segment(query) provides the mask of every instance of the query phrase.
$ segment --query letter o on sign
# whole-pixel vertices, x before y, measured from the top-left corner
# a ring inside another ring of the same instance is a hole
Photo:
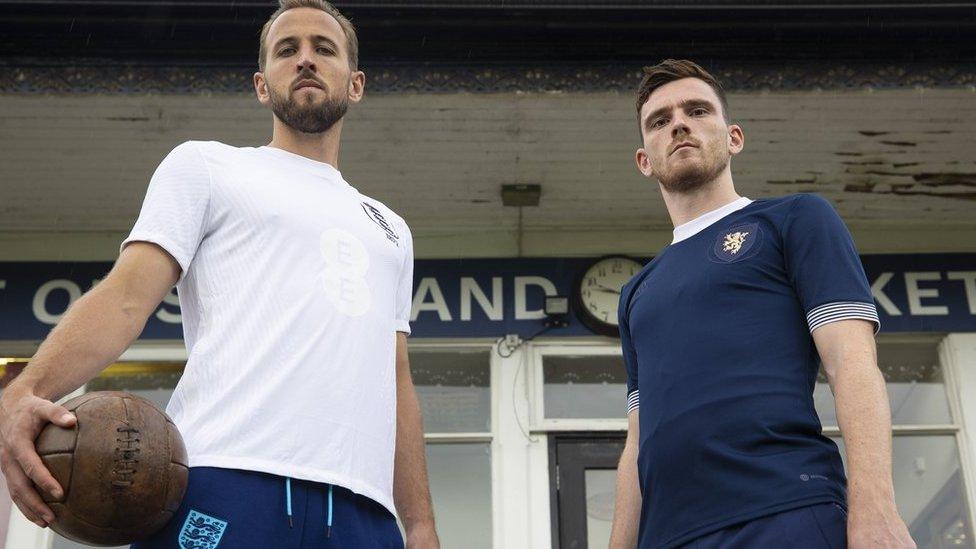
[[[37,291],[34,297],[33,304],[33,312],[35,316],[40,322],[52,325],[56,324],[74,301],[81,297],[81,288],[75,283],[66,279],[56,279],[43,284]],[[68,292],[68,304],[64,311],[55,314],[48,310],[46,304],[47,300],[51,293],[57,290],[62,290]]]

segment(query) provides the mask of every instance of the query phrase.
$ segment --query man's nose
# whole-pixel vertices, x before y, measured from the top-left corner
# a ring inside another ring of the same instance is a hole
[[[316,68],[315,63],[310,53],[304,50],[303,50],[301,54],[296,68],[298,73],[305,71],[316,72]]]
[[[677,115],[672,122],[672,128],[671,132],[672,138],[675,138],[686,135],[690,133],[690,129],[685,120],[683,116]]]

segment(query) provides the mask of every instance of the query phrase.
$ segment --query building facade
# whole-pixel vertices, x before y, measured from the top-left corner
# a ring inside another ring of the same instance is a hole
[[[423,408],[435,510],[444,548],[605,547],[612,512],[614,472],[626,429],[626,392],[619,342],[581,298],[580,283],[593,268],[621,277],[671,242],[670,222],[656,186],[636,173],[633,157],[638,141],[633,96],[643,66],[667,57],[690,57],[712,69],[728,88],[731,116],[746,132],[746,151],[732,162],[738,192],[755,199],[797,192],[816,192],[832,202],[855,236],[883,324],[877,344],[893,412],[895,483],[899,507],[920,547],[976,547],[976,176],[976,58],[968,37],[976,23],[972,8],[893,2],[782,2],[779,7],[726,3],[528,2],[502,7],[488,2],[359,2],[341,5],[359,27],[368,97],[348,114],[340,167],[348,182],[399,212],[412,227],[416,253],[411,361]],[[72,2],[61,6],[4,4],[2,62],[9,76],[0,86],[0,355],[6,380],[15,375],[68,306],[107,272],[136,216],[152,170],[170,149],[188,139],[217,140],[246,147],[270,139],[270,114],[259,106],[249,88],[258,29],[273,7],[264,2]],[[127,390],[165,404],[186,359],[175,292],[163,301],[136,344],[82,390]],[[77,547],[32,526],[13,510],[6,521],[6,548]],[[843,446],[829,390],[821,377],[814,394],[825,432]],[[567,297],[568,314],[546,313],[546,297]]]

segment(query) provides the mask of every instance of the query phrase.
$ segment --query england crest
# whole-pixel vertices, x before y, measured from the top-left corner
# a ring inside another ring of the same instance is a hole
[[[722,262],[732,263],[748,257],[749,253],[761,239],[761,233],[758,223],[746,223],[732,226],[718,233],[713,248],[714,257]]]
[[[227,522],[191,509],[180,532],[178,541],[180,549],[215,549],[218,545],[228,524]]]

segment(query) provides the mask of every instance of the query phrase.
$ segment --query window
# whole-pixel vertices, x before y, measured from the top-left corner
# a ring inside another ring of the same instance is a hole
[[[626,371],[619,347],[597,346],[540,347],[536,349],[537,364],[542,364],[536,375],[537,384],[541,386],[541,394],[537,394],[542,405],[537,407],[537,418],[541,418],[543,426],[550,429],[573,428],[597,429],[606,428],[617,430],[626,428]]]
[[[919,547],[972,547],[973,534],[960,463],[960,430],[958,418],[954,416],[950,387],[939,358],[937,337],[893,335],[878,337],[878,362],[885,379],[892,412],[893,434],[893,473],[897,506]],[[815,390],[815,403],[825,431],[837,442],[846,465],[845,448],[837,424],[833,398],[822,371]]]
[[[474,549],[488,549],[492,547],[491,455],[491,400],[489,351],[483,347],[474,349],[425,346],[421,343],[411,345],[410,362],[413,379],[423,411],[430,487],[438,533],[443,547],[464,547]]]

